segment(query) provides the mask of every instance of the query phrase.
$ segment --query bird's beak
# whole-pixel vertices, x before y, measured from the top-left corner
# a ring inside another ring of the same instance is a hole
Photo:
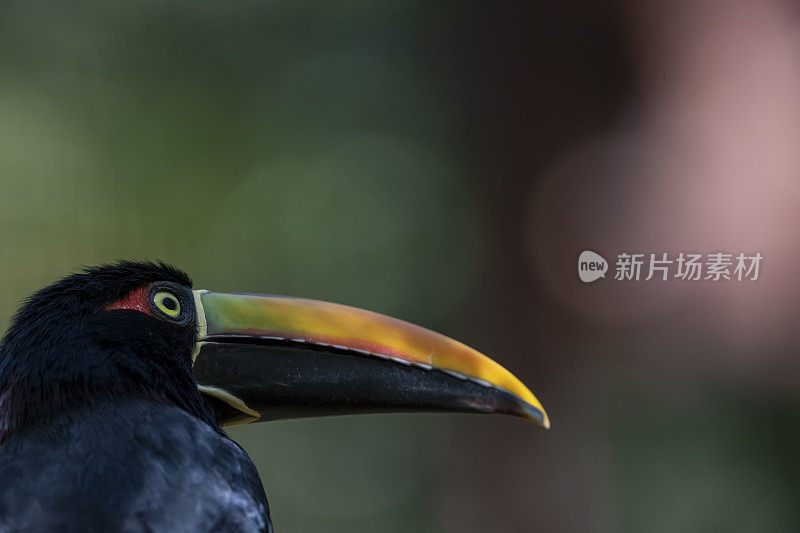
[[[194,370],[200,389],[214,398],[221,421],[230,424],[267,420],[359,413],[418,411],[451,411],[511,414],[527,418],[549,428],[549,418],[536,397],[511,373],[484,355],[454,340],[421,327],[379,314],[347,306],[293,297],[228,294],[194,291],[198,320],[198,340],[194,355]]]

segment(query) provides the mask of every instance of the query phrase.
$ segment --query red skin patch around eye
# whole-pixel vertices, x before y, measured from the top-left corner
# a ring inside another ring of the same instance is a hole
[[[105,307],[106,310],[121,309],[127,309],[139,311],[147,314],[151,314],[149,304],[149,292],[146,285],[134,290],[122,298],[110,304]]]

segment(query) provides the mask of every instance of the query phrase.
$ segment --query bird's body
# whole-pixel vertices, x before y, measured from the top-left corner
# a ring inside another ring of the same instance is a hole
[[[181,532],[214,531],[254,532],[271,530],[266,498],[255,467],[243,449],[216,429],[176,407],[139,400],[105,402],[93,405],[91,409],[78,409],[10,437],[0,448],[0,479],[13,481],[0,484],[0,530],[19,531],[128,531],[132,532],[163,531]]]
[[[196,329],[193,309],[183,309],[187,319],[177,325],[140,310],[112,307],[143,285],[166,281],[186,308],[190,302],[189,277],[163,265],[125,263],[70,276],[34,295],[20,310],[0,349],[0,481],[0,531],[267,531],[271,529],[266,497],[255,467],[245,451],[226,436],[219,427],[207,398],[198,392],[190,361]]]

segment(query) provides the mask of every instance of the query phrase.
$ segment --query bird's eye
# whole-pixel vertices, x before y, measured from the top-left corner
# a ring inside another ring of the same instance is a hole
[[[180,303],[177,297],[171,293],[166,291],[157,291],[153,297],[153,302],[158,309],[169,317],[176,318],[180,316],[181,312],[181,308]]]

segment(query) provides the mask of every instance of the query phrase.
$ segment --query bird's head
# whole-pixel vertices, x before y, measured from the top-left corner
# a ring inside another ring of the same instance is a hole
[[[508,371],[482,354],[450,338],[402,321],[352,307],[299,298],[242,294],[225,294],[193,289],[189,276],[168,265],[142,262],[122,262],[93,268],[69,276],[35,293],[21,306],[0,346],[0,442],[5,433],[68,409],[87,407],[105,399],[145,398],[177,406],[210,423],[230,424],[279,419],[354,413],[406,411],[457,411],[514,414],[549,427],[548,418],[535,396]]]

